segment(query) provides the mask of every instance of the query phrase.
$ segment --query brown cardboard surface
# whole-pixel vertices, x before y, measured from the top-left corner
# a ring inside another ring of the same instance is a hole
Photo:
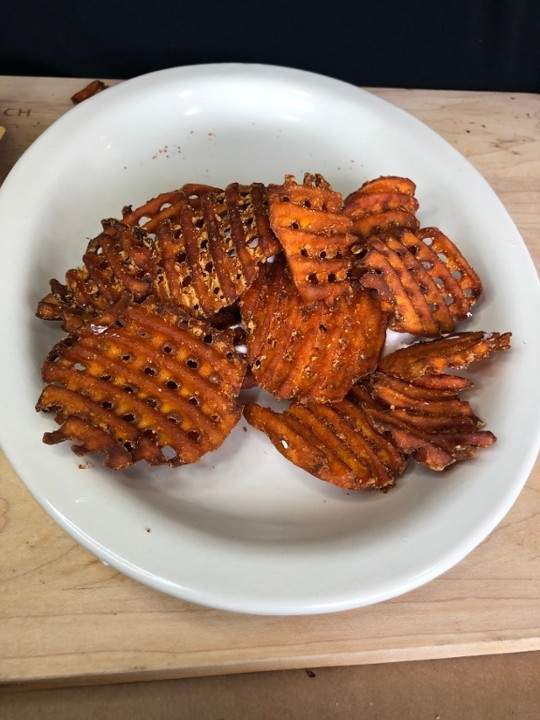
[[[479,657],[472,657],[336,668],[311,669],[103,686],[33,690],[4,690],[0,692],[0,719],[27,720],[38,717],[42,720],[106,718],[113,717],[117,720],[128,720],[171,718],[175,720],[271,720],[308,719],[427,720],[533,720],[540,716],[540,652]]]

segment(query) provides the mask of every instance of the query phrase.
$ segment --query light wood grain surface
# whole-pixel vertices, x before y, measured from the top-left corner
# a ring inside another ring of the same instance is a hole
[[[337,614],[289,618],[238,615],[198,607],[158,593],[127,578],[101,563],[61,531],[28,494],[4,457],[0,453],[0,682],[63,685],[196,676],[291,668],[348,665],[540,649],[540,466],[538,462],[516,504],[495,531],[458,566],[425,586],[399,598],[367,608]],[[375,89],[371,90],[428,123],[468,158],[491,184],[514,219],[536,263],[540,268],[540,98],[536,95]],[[0,183],[28,145],[53,121],[71,107],[70,96],[86,84],[84,79],[0,78],[0,121],[7,131],[0,144]]]

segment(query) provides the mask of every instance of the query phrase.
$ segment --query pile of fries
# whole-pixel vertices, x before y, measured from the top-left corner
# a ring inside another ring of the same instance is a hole
[[[37,317],[61,323],[66,336],[53,347],[41,368],[44,385],[36,410],[53,412],[58,428],[44,434],[44,443],[70,442],[76,455],[102,453],[105,465],[118,471],[142,460],[152,465],[193,463],[222,444],[242,417],[265,434],[283,456],[312,475],[346,489],[391,488],[412,459],[436,471],[467,459],[496,440],[460,394],[472,386],[469,380],[453,372],[510,347],[510,333],[460,331],[482,292],[481,280],[453,242],[439,228],[420,226],[415,184],[408,178],[387,176],[368,181],[344,199],[320,174],[306,174],[301,184],[288,174],[280,185],[230,183],[225,189],[193,183],[154,198],[138,208],[124,207],[120,218],[103,220],[101,233],[88,243],[81,266],[67,271],[64,282],[52,279],[49,293],[38,303]],[[244,402],[242,390],[256,386],[283,403],[282,412],[265,406],[264,401]],[[403,334],[405,346],[391,353],[385,351],[388,330]]]

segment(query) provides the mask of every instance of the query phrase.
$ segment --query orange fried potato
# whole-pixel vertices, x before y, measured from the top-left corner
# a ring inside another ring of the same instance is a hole
[[[347,290],[347,278],[350,265],[351,247],[358,239],[350,233],[352,221],[342,213],[342,195],[334,191],[322,176],[306,174],[303,184],[297,184],[292,176],[286,176],[284,184],[269,186],[269,210],[271,227],[279,239],[285,252],[293,280],[300,295],[306,304],[336,297]]]
[[[144,228],[149,233],[155,232],[160,223],[164,220],[177,221],[181,210],[185,205],[189,205],[196,209],[200,208],[200,200],[205,194],[221,192],[219,188],[203,184],[190,183],[174,190],[162,193],[134,209],[130,206],[125,206],[122,211],[122,222],[127,225],[138,225]]]
[[[246,405],[244,414],[249,423],[266,434],[279,452],[296,465],[319,478],[348,489],[378,488],[387,489],[393,486],[404,471],[410,457],[432,470],[441,471],[455,463],[467,460],[496,441],[494,433],[483,429],[484,423],[474,413],[470,404],[460,398],[460,393],[473,387],[469,379],[444,373],[447,368],[466,367],[473,361],[488,358],[493,352],[508,349],[510,335],[487,334],[478,332],[427,342],[418,342],[384,357],[377,370],[354,385],[343,401],[330,404],[315,402],[302,403],[294,402],[281,414],[253,403]],[[393,376],[394,371],[410,376],[406,378]]]
[[[415,196],[416,186],[410,179],[397,176],[383,176],[366,182],[357,190],[346,197],[344,204],[344,212],[352,221],[351,232],[361,239],[366,239],[371,235],[399,228],[407,228],[415,230],[419,227],[419,222],[416,216],[419,204]]]
[[[102,222],[103,231],[90,241],[84,254],[82,267],[68,270],[65,285],[54,279],[51,282],[51,293],[39,302],[36,313],[38,317],[48,320],[60,320],[64,329],[70,333],[86,322],[91,322],[94,317],[127,296],[137,301],[142,301],[151,293],[152,285],[150,274],[152,267],[152,245],[145,231],[139,227],[128,227],[123,223],[113,219]]]
[[[177,217],[182,207],[189,204],[195,207],[200,206],[200,196],[217,189],[204,185],[188,184],[179,189],[164,193],[134,209],[130,206],[123,207],[122,220],[110,219],[102,221],[103,231],[88,243],[81,267],[68,270],[65,285],[55,279],[50,280],[51,292],[38,303],[37,316],[43,319],[61,321],[63,329],[72,332],[126,295],[139,302],[151,294],[153,289],[152,275],[155,265],[152,234],[163,220]]]
[[[322,301],[305,306],[291,279],[283,256],[278,256],[273,262],[266,265],[241,299],[241,316],[246,329],[247,356],[256,383],[279,399],[318,400],[322,402],[334,402],[342,399],[354,382],[375,369],[385,341],[386,319],[377,302],[370,293],[360,290],[342,294],[330,304]]]
[[[52,350],[42,367],[42,377],[46,384],[36,406],[37,411],[53,411],[60,429],[44,434],[44,442],[50,444],[71,441],[74,452],[80,456],[100,451],[105,454],[105,465],[115,470],[125,468],[142,459],[152,465],[194,463],[206,453],[219,447],[238,421],[242,411],[236,401],[244,377],[245,363],[237,354],[228,334],[185,315],[146,303],[114,308],[114,321],[105,326],[87,326],[77,335],[69,335]]]
[[[408,229],[370,237],[365,247],[357,256],[361,285],[376,292],[383,309],[390,314],[389,327],[395,331],[431,337],[454,331],[457,322],[468,317],[472,307],[482,292],[482,285],[478,276],[454,244],[437,228],[425,228],[414,233]]]
[[[321,175],[306,174],[301,184],[288,174],[280,185],[230,183],[225,189],[194,183],[161,194],[138,207],[124,206],[121,220],[104,220],[102,232],[88,243],[81,266],[67,271],[64,283],[52,279],[51,292],[38,303],[37,317],[60,321],[68,336],[55,346],[41,367],[44,387],[35,409],[53,413],[58,428],[43,435],[45,444],[68,442],[77,455],[102,453],[105,465],[118,471],[142,460],[152,465],[192,463],[220,446],[240,418],[239,392],[257,386],[290,404],[282,414],[250,402],[243,409],[248,423],[266,434],[284,457],[316,477],[346,489],[392,488],[412,458],[437,472],[465,460],[497,441],[460,394],[473,386],[468,378],[448,373],[510,348],[511,333],[455,332],[457,324],[468,317],[482,290],[481,280],[453,242],[436,227],[420,228],[415,184],[408,178],[386,175],[365,183],[344,200]],[[428,338],[383,356],[387,329]]]
[[[355,386],[349,394],[359,401],[374,423],[389,434],[401,451],[433,470],[439,471],[454,463],[468,459],[480,449],[490,446],[497,440],[491,431],[482,430],[485,423],[475,416],[469,403],[460,399],[459,393],[473,386],[469,379],[452,374],[446,374],[445,370],[466,368],[473,362],[488,358],[494,353],[509,349],[511,334],[487,333],[478,331],[458,334],[429,341],[420,341],[382,357],[378,370],[368,380]]]
[[[417,342],[407,347],[399,349],[383,357],[378,368],[383,372],[398,378],[416,380],[423,377],[428,379],[441,376],[446,370],[467,368],[471,363],[490,357],[493,353],[508,350],[511,342],[511,333],[507,332],[502,334],[496,332],[488,334],[482,331],[471,331],[452,335],[423,342]]]
[[[251,425],[265,433],[279,452],[291,462],[320,479],[346,489],[356,490],[371,489],[387,489],[393,486],[397,478],[403,473],[407,463],[405,456],[375,427],[360,406],[351,400],[345,400],[334,404],[310,403],[306,404],[294,403],[282,414],[254,403],[247,404],[244,409],[244,416]]]
[[[266,188],[258,182],[246,187],[233,182],[223,192],[209,193],[202,196],[198,206],[189,203],[182,208],[176,222],[163,221],[157,230],[154,251],[155,269],[153,282],[156,296],[161,300],[184,307],[197,316],[208,317],[233,304],[253,280],[261,263],[281,249],[278,241],[270,228],[267,209]]]
[[[469,403],[459,399],[459,391],[469,385],[465,382],[460,389],[452,387],[453,380],[445,387],[443,382],[437,387],[426,387],[413,381],[402,380],[380,373],[375,373],[368,382],[355,386],[349,395],[360,403],[374,424],[389,435],[400,451],[433,470],[440,471],[452,464],[470,458],[481,448],[489,447],[496,439],[491,431],[482,430],[484,423],[474,415]]]

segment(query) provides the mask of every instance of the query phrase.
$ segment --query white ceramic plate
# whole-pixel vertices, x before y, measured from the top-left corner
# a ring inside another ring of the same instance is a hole
[[[159,590],[202,604],[237,611],[267,614],[301,614],[335,611],[374,603],[404,593],[444,572],[471,551],[506,514],[525,482],[538,450],[540,397],[537,379],[539,290],[536,272],[515,226],[488,184],[448,143],[406,113],[355,87],[325,77],[283,68],[242,65],[208,65],[165,70],[122,83],[72,109],[43,134],[22,157],[0,191],[2,285],[1,438],[3,448],[25,484],[45,510],[81,544],[120,571]],[[59,334],[56,328],[33,317],[37,301],[48,291],[48,280],[79,264],[88,238],[99,232],[101,218],[117,216],[124,205],[137,203],[192,180],[222,185],[230,181],[279,182],[286,172],[301,178],[305,171],[321,172],[338,189],[347,194],[366,180],[384,174],[403,174],[416,181],[422,224],[438,226],[454,239],[484,280],[485,295],[467,328],[513,332],[513,350],[482,364],[481,372],[472,372],[478,388],[469,399],[499,439],[496,445],[442,476],[414,467],[389,494],[347,493],[309,476],[283,459],[264,436],[242,422],[221,449],[192,466],[176,469],[135,468],[117,475],[96,464],[85,470],[66,444],[50,448],[41,443],[42,432],[53,429],[53,419],[33,411],[41,389],[39,365]]]

